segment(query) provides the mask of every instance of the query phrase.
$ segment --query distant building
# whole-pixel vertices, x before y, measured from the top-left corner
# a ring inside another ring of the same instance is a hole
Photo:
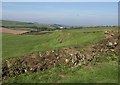
[[[63,29],[65,27],[60,27],[58,28]]]

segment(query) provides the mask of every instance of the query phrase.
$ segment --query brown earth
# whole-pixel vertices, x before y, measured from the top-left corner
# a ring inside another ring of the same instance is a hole
[[[29,32],[30,31],[22,30],[14,30],[6,28],[0,28],[0,32],[6,33],[17,34],[21,34]]]

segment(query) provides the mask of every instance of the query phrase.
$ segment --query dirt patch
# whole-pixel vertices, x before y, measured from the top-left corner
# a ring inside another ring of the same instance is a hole
[[[23,34],[26,35],[39,35],[50,34],[54,32],[50,31],[31,31]]]
[[[104,32],[102,31],[93,31],[91,32],[82,32],[87,34],[88,33],[93,33]]]
[[[0,28],[0,32],[6,33],[17,34],[21,34],[26,33],[31,31],[19,30],[15,30],[4,28]]]
[[[82,66],[85,65],[90,65],[88,64],[92,62],[96,62],[96,61],[98,57],[101,53],[105,53],[110,51],[111,52],[115,52],[117,56],[117,53],[120,49],[118,47],[118,36],[119,36],[117,31],[114,31],[110,32],[110,31],[106,34],[106,31],[105,33],[105,39],[104,39],[98,43],[95,44],[87,48],[81,49],[81,51],[76,50],[74,47],[70,47],[54,50],[47,51],[44,53],[37,52],[36,54],[30,54],[29,56],[25,56],[21,58],[16,59],[12,59],[4,61],[3,60],[2,69],[3,74],[2,75],[3,79],[8,79],[6,78],[11,77],[15,76],[20,75],[27,72],[32,72],[43,71],[53,67],[56,65],[62,65],[72,67]]]

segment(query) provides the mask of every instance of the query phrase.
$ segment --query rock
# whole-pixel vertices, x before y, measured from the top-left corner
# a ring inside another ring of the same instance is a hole
[[[109,34],[109,32],[107,31],[105,31],[104,34]]]
[[[112,36],[114,36],[113,32],[111,35]]]
[[[73,56],[72,52],[70,55]]]
[[[50,55],[50,52],[48,51],[47,50],[46,55]]]
[[[83,63],[79,62],[78,66],[82,66],[82,64]]]
[[[42,55],[39,51],[39,57],[42,57]]]
[[[104,51],[101,47],[100,51],[103,52]]]
[[[67,59],[65,59],[66,64],[70,61]]]
[[[11,61],[6,60],[7,66],[9,68],[13,65],[9,62]]]
[[[59,58],[61,57],[57,56],[57,60],[61,59]]]
[[[27,69],[24,69],[25,72],[27,72]]]
[[[56,51],[53,50],[50,52],[54,53]]]
[[[113,43],[112,42],[108,42],[107,46],[109,47],[113,46]]]
[[[116,50],[113,49],[109,49],[113,52]]]
[[[117,46],[117,42],[114,42],[114,45]]]

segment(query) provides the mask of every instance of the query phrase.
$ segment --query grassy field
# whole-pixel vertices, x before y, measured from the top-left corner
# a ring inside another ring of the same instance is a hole
[[[15,35],[3,33],[2,40],[2,46],[3,50],[2,51],[3,55],[2,56],[3,60],[11,58],[21,57],[22,56],[39,51],[43,52],[48,50],[55,49],[72,46],[78,48],[76,49],[84,48],[84,47],[92,45],[94,43],[98,42],[104,38],[104,31],[107,30],[112,30],[116,28],[109,28],[111,27],[105,28],[103,28],[99,27],[101,28],[82,29],[61,30],[56,30],[48,34],[36,35]],[[75,83],[73,82],[80,83],[116,83],[118,82],[117,78],[118,80],[118,66],[117,62],[111,61],[109,62],[105,62],[99,63],[95,65],[85,66],[87,67],[70,68],[61,66],[57,66],[48,70],[42,72],[32,73],[26,73],[20,76],[10,78],[6,81],[4,82],[11,83],[53,83]],[[92,33],[95,31],[100,31],[98,32]],[[59,41],[60,39],[62,42],[61,44]]]
[[[0,22],[1,24],[2,22],[2,26],[9,27],[15,27],[19,28],[24,27],[31,27],[35,25],[31,23],[32,24],[24,22],[13,21],[3,20],[1,21]]]
[[[39,23],[25,22],[15,21],[3,20],[1,21],[0,19],[0,25],[1,23],[3,27],[13,29],[20,30],[18,29],[25,30],[33,30],[33,28],[37,27],[41,28],[39,27],[44,27],[52,29],[55,29],[57,27],[55,25],[51,24],[45,24]]]
[[[33,52],[40,51],[45,51],[50,49],[54,49],[68,46],[73,46],[78,48],[83,47],[88,44],[97,42],[97,41],[102,39],[104,37],[103,32],[93,33],[89,33],[87,34],[82,32],[85,30],[64,30],[62,31],[54,31],[50,34],[36,35],[17,35],[7,34],[3,33],[3,40],[2,38],[3,45],[2,43],[3,49],[3,59],[25,55]],[[62,40],[62,43],[59,42],[59,39]]]

